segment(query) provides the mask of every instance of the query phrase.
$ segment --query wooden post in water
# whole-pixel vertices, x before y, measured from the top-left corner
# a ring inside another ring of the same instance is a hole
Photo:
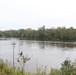
[[[14,55],[15,57],[14,53],[15,47],[15,43],[13,43],[13,69],[15,67],[14,64]]]

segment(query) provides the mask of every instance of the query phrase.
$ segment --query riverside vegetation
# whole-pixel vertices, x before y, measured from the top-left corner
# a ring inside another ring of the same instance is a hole
[[[30,28],[26,29],[12,30],[10,30],[0,31],[0,37],[11,38],[16,38],[25,39],[29,39],[32,40],[30,39],[35,40],[43,40],[56,41],[76,41],[76,29],[72,27],[68,28],[63,27],[53,28],[55,27],[48,29],[44,27],[46,26],[41,26],[43,27],[38,28],[38,30],[34,30]]]
[[[44,40],[59,41],[76,41],[76,29],[75,29],[72,27],[68,28],[62,27],[55,28],[45,29],[45,26],[41,27],[37,30],[33,30],[29,28],[30,29],[26,29],[12,30],[0,31],[0,37],[10,38],[14,37],[12,38],[28,39],[39,40]],[[26,56],[24,56],[22,52],[19,54],[19,58],[17,60],[20,66],[18,67],[14,66],[13,68],[8,62],[9,61],[2,61],[4,60],[0,59],[0,75],[76,75],[76,61],[72,62],[71,60],[67,59],[62,63],[61,64],[61,68],[59,69],[51,69],[49,73],[47,73],[47,68],[46,66],[43,70],[43,68],[38,68],[37,66],[37,72],[35,73],[26,72],[24,69],[26,66],[25,67],[26,62],[30,60],[31,59]]]
[[[29,56],[24,56],[22,51],[18,54],[19,56],[17,59],[17,61],[19,65],[19,67],[18,67],[14,65],[13,64],[13,68],[8,62],[9,61],[5,61],[5,63],[1,58],[0,61],[0,75],[76,75],[76,59],[73,63],[70,59],[66,59],[62,64],[61,62],[61,68],[59,69],[50,69],[50,71],[51,72],[47,73],[47,67],[46,65],[44,69],[43,67],[39,68],[37,66],[36,71],[38,71],[34,73],[28,72],[26,72],[25,69],[26,65],[25,67],[26,62],[30,60],[31,59],[27,57]]]
[[[10,66],[7,61],[5,63],[1,58],[0,60],[0,75],[76,75],[76,61],[72,62],[70,61],[72,60],[67,59],[60,65],[62,65],[60,69],[52,69],[49,71],[51,72],[47,74],[47,68],[45,67],[44,69],[40,68],[37,68],[37,72],[35,73],[33,73],[25,72],[22,66],[22,69],[19,68],[15,68],[15,69]],[[23,62],[25,63],[25,59],[21,59],[24,60]],[[28,58],[26,61],[29,60]],[[23,56],[22,55],[22,57],[23,57]],[[18,61],[19,63],[19,60]]]

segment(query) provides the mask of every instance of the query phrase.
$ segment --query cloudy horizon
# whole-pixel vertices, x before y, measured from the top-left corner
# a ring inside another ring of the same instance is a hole
[[[34,29],[38,29],[38,28],[43,26],[44,24],[46,28],[56,27],[60,27],[64,26],[67,27],[72,27],[76,28],[76,7],[75,9],[76,5],[76,1],[74,0],[0,0],[0,30],[16,29],[23,29],[21,28],[25,29],[30,28]]]

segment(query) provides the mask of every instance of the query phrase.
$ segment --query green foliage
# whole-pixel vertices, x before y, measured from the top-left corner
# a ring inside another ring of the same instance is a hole
[[[40,75],[47,75],[47,67],[46,65],[43,69],[43,66],[39,68],[37,64],[37,73],[35,74]]]
[[[8,65],[9,64],[5,63],[4,62],[1,58],[0,60],[0,75],[13,75],[14,73],[14,69],[12,67],[8,67]]]
[[[45,35],[45,26],[41,27],[38,29],[38,39],[41,40],[45,40],[46,36]]]
[[[60,69],[51,69],[50,73],[48,74],[51,75],[76,75],[76,60],[75,62],[71,62],[71,60],[67,59],[60,65],[62,65]]]
[[[60,69],[51,69],[50,73],[47,73],[47,67],[46,65],[43,69],[43,66],[40,68],[37,67],[37,72],[35,73],[26,72],[20,69],[15,69],[15,70],[9,65],[8,61],[4,62],[1,58],[0,60],[0,75],[76,75],[76,61],[72,62],[70,61],[72,60],[67,59],[60,65],[62,65]],[[25,59],[24,57],[20,57],[23,58],[20,60],[24,60],[23,62],[25,63]],[[18,62],[20,62],[19,59]],[[28,58],[27,60],[29,60]]]
[[[57,69],[51,69],[50,73],[48,74],[51,75],[61,75],[61,71]]]
[[[30,28],[26,29],[12,30],[0,31],[0,37],[4,37],[9,38],[13,37],[14,38],[26,39],[33,40],[45,40],[58,41],[76,41],[76,29],[75,29],[72,27],[68,28],[62,27],[55,28],[45,29],[45,26],[41,26],[43,27],[38,28],[38,30],[33,30]]]
[[[71,62],[71,60],[67,59],[62,63],[62,66],[60,70],[61,70],[62,75],[76,75],[76,65]],[[74,61],[74,63],[75,63],[75,62]]]
[[[28,58],[28,57],[23,55],[23,52],[21,52],[20,51],[19,56],[17,60],[20,66],[22,73],[22,75],[24,75],[24,69],[26,62],[30,60],[30,58]]]

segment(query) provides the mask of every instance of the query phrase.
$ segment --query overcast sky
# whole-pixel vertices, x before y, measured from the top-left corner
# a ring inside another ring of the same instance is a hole
[[[23,29],[29,28],[36,29],[44,25],[45,25],[46,28],[56,27],[60,26],[61,28],[61,26],[70,27],[75,27],[76,29],[76,1],[74,0],[0,0],[0,30],[12,29],[16,29],[25,28]]]

